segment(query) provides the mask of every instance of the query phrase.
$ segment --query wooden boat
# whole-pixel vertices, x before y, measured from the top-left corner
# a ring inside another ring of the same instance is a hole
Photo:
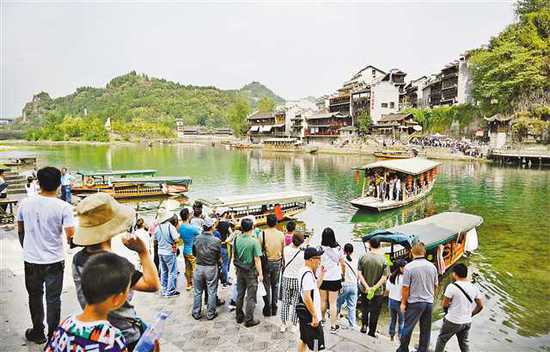
[[[254,215],[256,220],[256,226],[266,225],[266,218],[268,214],[281,212],[284,218],[291,218],[302,212],[306,209],[308,203],[312,203],[312,197],[309,193],[297,192],[284,192],[246,195],[242,196],[237,196],[219,197],[212,199],[199,199],[199,201],[213,210],[220,208],[227,208],[234,215],[237,220],[248,215]]]
[[[357,208],[362,208],[377,211],[383,211],[400,207],[413,203],[423,198],[430,193],[437,178],[437,170],[438,162],[433,161],[421,158],[408,158],[410,159],[390,160],[385,160],[372,163],[355,169],[359,172],[364,169],[364,177],[361,197],[351,200],[350,203]],[[400,179],[401,187],[399,199],[384,199],[382,201],[376,192],[376,186],[372,187],[372,178],[381,177],[389,181],[395,174]]]
[[[262,145],[263,149],[267,151],[288,152],[300,152],[315,153],[318,151],[318,147],[308,146],[304,146],[301,141],[294,138],[272,138],[264,140]]]
[[[436,265],[440,274],[444,273],[453,265],[467,252],[471,252],[477,248],[477,235],[476,228],[483,223],[483,218],[479,216],[460,212],[444,212],[420,220],[386,229],[376,230],[361,238],[364,244],[373,238],[377,238],[384,249],[387,257],[393,262],[399,259],[413,260],[410,251],[413,244],[419,241],[425,244],[428,259]]]
[[[35,156],[30,156],[26,157],[16,157],[10,158],[7,160],[1,162],[1,164],[7,167],[29,166],[33,166],[36,165],[37,157]]]
[[[409,158],[414,157],[414,154],[410,151],[406,150],[386,149],[382,149],[384,150],[377,151],[373,154],[376,158],[387,159],[405,159]]]
[[[91,172],[80,171],[76,173],[82,177],[82,181],[80,185],[73,187],[72,192],[76,194],[87,194],[99,192],[103,192],[111,194],[114,198],[119,199],[158,197],[173,195],[178,195],[189,191],[192,179],[185,176],[155,176],[156,170],[149,169],[147,170],[127,170]],[[127,177],[130,176],[140,176],[144,177]]]

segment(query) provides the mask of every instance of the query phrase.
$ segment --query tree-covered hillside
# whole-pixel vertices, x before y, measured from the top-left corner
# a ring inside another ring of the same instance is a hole
[[[37,94],[32,101],[26,104],[23,111],[23,122],[30,126],[28,136],[33,139],[67,139],[74,138],[98,140],[95,132],[86,138],[87,132],[81,129],[94,124],[103,124],[107,118],[111,119],[114,131],[129,134],[135,131],[138,125],[149,131],[152,137],[170,137],[177,118],[183,119],[186,125],[199,125],[213,127],[224,127],[230,125],[228,114],[231,106],[239,99],[244,99],[253,110],[261,98],[269,98],[278,103],[285,101],[259,82],[253,82],[238,90],[222,90],[212,86],[204,87],[185,85],[163,79],[151,78],[144,74],[131,73],[115,78],[108,83],[105,88],[83,87],[79,88],[72,94],[54,99],[44,92]],[[154,126],[163,127],[162,131],[157,130]],[[82,127],[74,129],[73,123]],[[62,130],[63,125],[68,128]]]

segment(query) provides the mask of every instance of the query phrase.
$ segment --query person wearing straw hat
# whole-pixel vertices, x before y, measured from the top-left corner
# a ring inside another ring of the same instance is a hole
[[[112,238],[129,230],[135,218],[135,211],[130,207],[120,204],[111,196],[105,193],[100,192],[84,198],[75,208],[79,223],[73,238],[73,244],[85,247],[74,255],[72,263],[73,278],[79,302],[83,310],[87,303],[82,288],[82,274],[84,266],[91,257],[100,253],[112,252],[111,243]],[[145,244],[139,237],[126,234],[122,239],[122,243],[129,249],[138,253],[142,267],[142,271],[135,270],[131,279],[131,289],[136,291],[149,292],[155,292],[159,290],[160,284],[157,271]],[[109,313],[109,322],[120,330],[129,344],[129,350],[132,350],[146,328],[144,323],[138,316],[136,311],[128,299],[121,307]]]
[[[176,255],[177,251],[176,242],[180,237],[180,236],[175,226],[170,222],[174,217],[174,213],[169,210],[163,210],[158,217],[158,225],[155,231],[154,239],[158,244],[158,249],[161,284],[161,295],[165,297],[174,297],[179,296],[180,292],[176,290],[177,286],[177,259]]]

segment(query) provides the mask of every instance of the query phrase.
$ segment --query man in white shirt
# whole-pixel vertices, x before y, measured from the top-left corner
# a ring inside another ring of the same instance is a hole
[[[65,256],[63,231],[65,234],[65,240],[70,241],[74,233],[74,223],[73,210],[71,205],[56,198],[58,189],[61,183],[61,173],[59,169],[52,167],[46,167],[38,170],[37,176],[41,191],[39,195],[21,200],[17,215],[19,240],[23,248],[25,272],[25,283],[29,298],[29,305],[33,327],[26,330],[25,335],[27,340],[43,344],[46,340],[44,333],[44,309],[43,304],[44,286],[47,309],[48,337],[50,337],[60,321],[61,297]]]
[[[74,177],[68,172],[67,168],[62,168],[61,185],[61,199],[65,201],[70,204],[72,204],[72,188],[74,181]]]
[[[321,267],[319,279],[315,278],[315,273],[319,267],[323,250],[319,248],[307,247],[304,251],[305,266],[302,270],[300,276],[300,284],[301,298],[307,310],[307,317],[299,314],[300,338],[298,345],[298,352],[306,352],[306,347],[312,351],[317,351],[324,350],[325,346],[323,328],[320,322],[322,318],[319,288],[323,279],[325,270]]]
[[[453,266],[453,276],[454,282],[448,285],[445,291],[442,305],[444,309],[448,309],[443,322],[437,341],[435,352],[444,352],[445,346],[452,336],[456,335],[461,352],[469,352],[468,336],[471,325],[472,317],[480,312],[483,308],[483,302],[478,288],[467,279],[468,271],[466,265],[460,263]]]

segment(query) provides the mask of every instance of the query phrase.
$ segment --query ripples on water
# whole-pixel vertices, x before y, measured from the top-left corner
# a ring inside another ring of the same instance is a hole
[[[480,248],[476,254],[467,259],[476,281],[486,296],[486,308],[474,321],[471,333],[472,351],[501,351],[550,350],[550,310],[548,301],[550,297],[549,255],[550,171],[498,167],[483,163],[443,162],[438,180],[431,195],[412,206],[379,214],[358,212],[347,202],[360,194],[362,186],[352,168],[373,160],[369,157],[334,155],[300,155],[263,153],[257,150],[241,151],[228,151],[222,148],[179,145],[148,148],[143,147],[71,146],[43,148],[38,151],[48,163],[73,169],[158,169],[161,175],[187,175],[193,177],[193,187],[189,198],[291,190],[300,190],[313,193],[315,203],[301,217],[318,235],[326,225],[333,227],[342,243],[361,236],[376,228],[393,226],[449,210],[468,212],[481,215],[485,222],[479,229]],[[437,306],[433,318],[442,318],[441,309]],[[446,277],[442,288],[448,283],[450,277]]]

